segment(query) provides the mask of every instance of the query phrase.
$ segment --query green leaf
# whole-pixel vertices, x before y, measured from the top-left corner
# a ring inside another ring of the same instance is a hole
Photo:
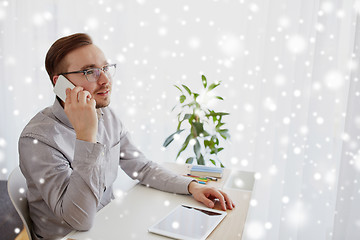
[[[219,121],[217,125],[216,124],[216,129],[220,129],[220,127],[221,127],[226,124]]]
[[[194,99],[195,101],[199,95],[198,93],[193,93]]]
[[[230,134],[228,133],[228,129],[222,129],[218,131],[220,132],[219,133],[221,136],[222,137],[226,140],[228,138],[230,138]]]
[[[205,165],[205,162],[202,153],[199,158],[197,160],[198,165]]]
[[[182,124],[184,120],[189,119],[191,118],[193,114],[185,114],[182,120],[179,119],[179,122],[177,128],[179,130],[181,126],[181,124]],[[178,116],[180,119],[180,114]]]
[[[215,97],[220,100],[224,100],[222,97],[218,96]]]
[[[181,95],[180,98],[180,103],[182,103],[186,100],[186,96],[185,95]]]
[[[191,91],[187,86],[182,84],[183,88],[187,91],[190,96],[192,92]]]
[[[182,89],[176,85],[174,85],[179,91],[183,93]]]
[[[189,164],[192,164],[194,159],[193,157],[189,157],[185,162]]]
[[[198,136],[202,133],[204,132],[203,123],[199,122],[193,122],[193,125],[195,130],[196,136]]]
[[[184,129],[180,129],[182,130],[179,130],[169,136],[165,141],[163,145],[165,147],[167,147],[174,139],[174,135],[182,132],[183,130],[184,132]]]
[[[176,157],[176,159],[180,156],[181,152],[183,152],[187,147],[191,138],[192,138],[191,134],[189,134],[186,139],[178,153]]]
[[[214,83],[209,86],[208,91],[210,91],[214,89],[215,88],[220,85],[221,82],[217,83]]]
[[[201,147],[199,142],[197,138],[196,141],[196,142],[194,146],[194,152],[197,159],[200,158],[201,153],[200,150],[201,152]]]
[[[202,82],[205,89],[207,86],[207,80],[205,76],[203,74],[202,77]]]
[[[215,148],[209,153],[212,154],[216,154],[216,155],[225,148]]]
[[[221,168],[225,168],[225,167],[220,161],[220,164]]]
[[[217,166],[216,165],[216,164],[215,160],[211,159],[208,160],[213,163],[213,165]]]

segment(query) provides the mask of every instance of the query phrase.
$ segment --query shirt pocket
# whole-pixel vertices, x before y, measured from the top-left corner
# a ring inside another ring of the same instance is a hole
[[[107,188],[113,184],[117,177],[119,163],[120,155],[120,141],[119,141],[109,149],[107,157],[107,163],[105,177],[105,184]]]

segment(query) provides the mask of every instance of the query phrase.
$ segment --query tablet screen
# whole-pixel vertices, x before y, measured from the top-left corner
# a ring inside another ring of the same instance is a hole
[[[187,205],[178,205],[172,212],[149,229],[149,231],[155,233],[179,239],[204,239],[210,234],[226,215],[226,212],[210,209],[199,207],[195,207]]]

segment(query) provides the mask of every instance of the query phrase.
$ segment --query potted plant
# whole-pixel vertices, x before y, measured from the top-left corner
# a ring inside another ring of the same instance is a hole
[[[194,156],[186,158],[186,162],[191,164],[196,160],[197,165],[206,165],[207,161],[211,162],[215,166],[219,165],[224,168],[223,163],[218,159],[217,154],[225,148],[220,146],[220,139],[228,140],[230,136],[229,130],[224,127],[223,117],[230,114],[225,112],[217,112],[211,108],[211,104],[213,101],[224,100],[221,96],[216,96],[212,91],[222,83],[219,82],[208,84],[206,77],[202,74],[202,83],[203,89],[201,93],[193,92],[190,88],[183,84],[180,86],[174,85],[180,92],[179,105],[177,105],[171,110],[179,109],[177,116],[178,123],[176,131],[166,139],[163,145],[164,147],[168,147],[170,143],[172,143],[175,137],[182,133],[186,132],[187,136],[177,154],[176,159],[178,158],[183,151],[189,147],[193,147]]]

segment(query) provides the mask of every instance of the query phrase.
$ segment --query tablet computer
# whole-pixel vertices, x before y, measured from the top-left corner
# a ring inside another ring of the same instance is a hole
[[[206,238],[224,218],[227,213],[223,211],[216,210],[208,208],[198,207],[183,204],[178,206],[166,216],[148,229],[149,232],[169,237],[176,239],[197,240],[205,240]]]

